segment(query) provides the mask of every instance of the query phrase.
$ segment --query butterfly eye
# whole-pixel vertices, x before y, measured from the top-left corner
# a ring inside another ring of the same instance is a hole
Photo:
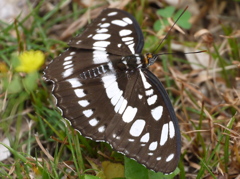
[[[174,110],[166,91],[158,78],[149,71],[147,67],[155,62],[158,56],[150,53],[143,55],[141,53],[144,44],[142,31],[133,16],[126,12],[118,9],[105,9],[80,36],[75,37],[70,41],[68,49],[55,59],[45,68],[44,75],[46,79],[54,83],[52,92],[57,101],[57,106],[61,109],[63,117],[69,120],[72,126],[84,136],[96,141],[107,141],[117,151],[122,153],[129,157],[134,159],[148,168],[157,172],[170,173],[176,169],[180,157],[181,139],[178,123]]]

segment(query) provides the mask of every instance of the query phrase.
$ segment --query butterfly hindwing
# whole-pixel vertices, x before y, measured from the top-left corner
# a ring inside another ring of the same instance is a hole
[[[112,119],[112,120],[108,122],[108,126],[106,130],[107,141],[109,141],[117,150],[138,161],[148,167],[156,171],[162,171],[166,173],[169,173],[175,169],[178,163],[180,152],[180,133],[173,108],[172,107],[169,99],[162,85],[152,73],[146,69],[140,69],[140,70],[122,77],[118,79],[118,83],[125,81],[127,89],[119,89],[124,91],[123,95],[119,98],[115,106],[121,103],[121,107],[125,107],[122,113],[120,107]],[[116,97],[119,92],[116,89]],[[125,100],[125,103],[121,102]]]

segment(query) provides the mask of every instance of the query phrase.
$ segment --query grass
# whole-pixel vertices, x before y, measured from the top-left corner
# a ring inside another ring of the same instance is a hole
[[[163,178],[163,174],[153,172],[135,162],[112,150],[108,144],[94,142],[79,135],[61,116],[55,105],[50,93],[50,86],[41,77],[44,66],[66,48],[66,37],[61,36],[68,26],[84,14],[88,10],[75,3],[64,4],[64,1],[53,5],[51,11],[44,7],[48,1],[41,1],[35,8],[29,3],[30,13],[24,18],[16,18],[14,22],[10,24],[0,22],[0,83],[0,142],[7,138],[10,142],[10,147],[6,146],[12,154],[7,159],[0,162],[0,178],[83,178],[90,179],[106,177],[112,166],[116,167],[121,178],[124,166],[124,178]],[[173,29],[160,48],[160,52],[171,52],[173,55],[161,55],[162,60],[149,67],[164,84],[174,105],[179,122],[182,136],[182,154],[178,169],[172,175],[164,176],[166,178],[172,178],[176,175],[180,178],[217,178],[223,175],[229,178],[239,177],[240,159],[240,131],[239,127],[240,111],[240,102],[239,61],[239,46],[238,31],[239,27],[232,19],[236,15],[238,4],[233,2],[223,5],[225,11],[221,11],[216,1],[214,1],[211,9],[200,15],[198,20],[192,28],[186,31],[186,36]],[[154,31],[152,27],[159,20],[155,11],[156,5],[149,5],[146,1],[136,2],[123,7],[135,16],[143,30],[145,38],[145,45],[144,52],[154,51],[159,44],[161,38],[165,35],[169,25],[158,31]],[[15,72],[14,70],[17,65],[16,57],[19,52],[32,49],[43,51],[46,57],[46,63],[38,72],[33,75]],[[183,54],[186,49],[192,51],[207,49],[207,56],[203,57],[195,54],[197,60],[191,61],[193,58]],[[193,34],[204,28],[211,32],[197,39],[193,39]],[[110,165],[103,167],[102,161],[111,161]],[[93,10],[107,4],[102,4],[91,8]],[[214,18],[207,15],[212,12],[216,12]],[[215,17],[221,19],[220,24],[216,24]],[[209,64],[203,63],[199,66],[199,61],[206,60]],[[80,33],[82,29],[80,28],[74,33]],[[180,44],[181,51],[176,49]],[[203,2],[202,7],[208,7]],[[219,36],[219,35],[228,36],[229,38]],[[192,66],[197,64],[198,68]]]

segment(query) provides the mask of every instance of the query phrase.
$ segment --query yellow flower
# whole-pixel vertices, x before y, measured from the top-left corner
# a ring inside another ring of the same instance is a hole
[[[45,58],[43,52],[39,51],[35,51],[31,50],[29,51],[25,51],[19,55],[19,57],[20,65],[15,68],[16,71],[20,72],[24,72],[28,73],[39,70],[42,65],[43,65]]]

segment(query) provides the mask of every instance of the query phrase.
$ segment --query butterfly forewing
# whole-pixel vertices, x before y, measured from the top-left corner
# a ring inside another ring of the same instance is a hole
[[[140,53],[143,46],[143,38],[141,30],[134,18],[125,11],[114,9],[106,9],[100,15],[80,36],[73,38],[70,43],[70,48],[63,53],[49,64],[45,71],[45,78],[54,82],[53,93],[57,101],[57,106],[61,109],[63,116],[70,121],[73,127],[83,135],[97,141],[107,141],[117,150],[145,165],[148,168],[165,173],[171,173],[177,166],[180,154],[180,133],[176,117],[173,108],[165,90],[157,78],[148,70],[138,65],[138,68],[127,68],[127,62],[123,60],[127,55],[131,56],[131,64],[135,63],[135,61],[139,63],[143,56],[136,54]]]
[[[69,44],[72,47],[87,49],[94,49],[105,50],[107,47],[107,52],[113,54],[117,55],[124,56],[137,53],[141,53],[142,48],[144,43],[143,39],[144,39],[140,28],[133,16],[126,12],[116,9],[112,10],[108,9],[103,11],[89,26],[80,36],[72,39]]]

